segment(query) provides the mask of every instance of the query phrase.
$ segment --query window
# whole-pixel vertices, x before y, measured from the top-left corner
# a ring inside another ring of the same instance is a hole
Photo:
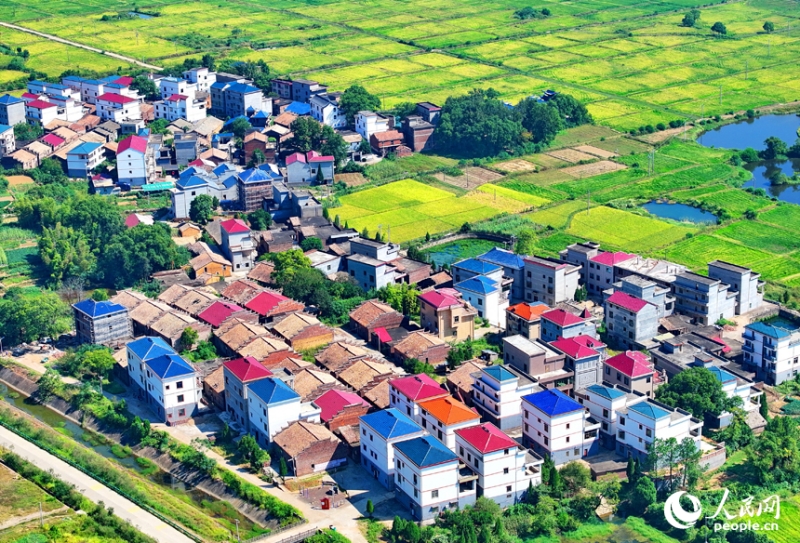
[[[438,499],[439,495],[439,491],[438,490],[435,490],[431,491],[431,498],[434,499]]]
[[[179,389],[183,389],[183,381],[178,381],[176,384],[176,388]]]
[[[570,441],[570,436],[567,436],[566,438],[566,442],[569,443]]]
[[[603,417],[607,417],[606,418],[609,416],[609,411],[607,409],[603,409]]]
[[[567,423],[566,425],[566,429],[570,429],[570,423]]]
[[[620,425],[625,425],[625,419],[624,417],[620,417],[619,420]]]
[[[506,485],[506,492],[511,492],[512,490],[512,486],[508,485],[507,487]]]
[[[504,455],[508,455],[510,451],[508,450],[510,449],[505,449],[504,451]]]
[[[179,402],[183,402],[184,400],[184,395],[180,394],[182,395],[178,395],[177,400]]]
[[[418,491],[415,487],[414,492],[414,497],[417,498],[418,498],[419,494],[418,495]]]
[[[652,430],[648,428],[649,429],[646,429],[645,433],[647,437],[652,437]]]
[[[179,409],[178,415],[181,417],[185,417],[186,415],[186,411],[183,407],[182,409]]]
[[[413,477],[413,484],[416,485],[418,484],[418,478],[416,474],[414,474]]]
[[[504,468],[503,473],[505,474],[509,474],[509,468],[505,467],[507,468]]]

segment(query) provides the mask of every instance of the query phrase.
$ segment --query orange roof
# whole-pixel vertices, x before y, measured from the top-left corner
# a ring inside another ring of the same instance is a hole
[[[479,415],[470,409],[464,404],[450,396],[447,397],[420,402],[419,406],[445,425],[451,425],[474,420],[477,423],[480,419]]]
[[[540,317],[542,313],[548,312],[551,308],[545,304],[541,303],[535,304],[524,303],[519,303],[508,308],[507,311],[515,314],[528,321],[533,320],[537,317]]]

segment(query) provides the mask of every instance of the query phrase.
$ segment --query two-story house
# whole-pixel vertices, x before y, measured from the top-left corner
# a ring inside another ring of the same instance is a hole
[[[515,370],[514,365],[495,365],[486,367],[475,373],[471,391],[472,403],[483,419],[490,421],[501,429],[506,431],[520,428],[522,424],[521,397],[541,389],[533,381]]]
[[[293,422],[301,419],[301,398],[292,388],[281,379],[276,377],[267,377],[249,381],[243,387],[247,394],[247,406],[249,425],[249,432],[253,434],[262,447],[268,447],[272,442],[275,436]],[[227,383],[224,391],[229,392]]]
[[[425,436],[426,432],[415,422],[395,408],[390,408],[361,416],[359,424],[360,434],[360,451],[361,465],[384,486],[390,490],[395,488],[395,457],[394,444],[399,442]]]
[[[455,430],[466,428],[480,423],[480,416],[461,402],[449,396],[419,402],[421,425],[425,430],[451,450],[455,451]]]
[[[399,410],[418,424],[422,424],[419,403],[426,400],[441,398],[450,395],[439,384],[426,374],[419,374],[390,380],[390,406]]]
[[[660,377],[647,355],[638,351],[626,351],[604,360],[603,382],[611,387],[615,386],[628,392],[636,392],[652,398],[656,387],[661,381]]]
[[[569,338],[581,335],[586,335],[594,338],[597,334],[595,321],[593,317],[586,311],[580,316],[573,314],[562,309],[554,309],[542,313],[540,319],[540,338],[546,342],[551,342],[561,338]]]
[[[426,292],[418,296],[420,308],[420,322],[423,328],[436,335],[441,339],[452,342],[462,341],[466,339],[474,339],[474,320],[478,313],[476,309],[462,299],[461,293],[454,289],[439,289]]]
[[[224,387],[226,407],[233,423],[239,426],[242,430],[246,431],[250,430],[249,419],[248,385],[252,382],[272,376],[272,372],[251,356],[228,361],[223,364]]]
[[[699,450],[701,441],[702,421],[696,419],[687,411],[677,408],[672,408],[654,400],[650,399],[642,402],[635,403],[617,411],[617,427],[616,450],[618,454],[624,457],[635,457],[641,460],[647,459],[650,451],[649,446],[657,439],[663,441],[674,437],[679,444],[685,439],[691,439]]]
[[[609,450],[616,450],[617,423],[618,411],[635,402],[644,401],[647,397],[625,392],[617,388],[598,384],[576,392],[575,397],[578,402],[589,410],[592,418],[600,422],[600,445]]]
[[[509,293],[509,297],[512,303],[524,300],[524,258],[511,251],[495,247],[489,251],[475,258],[478,260],[502,267],[505,280],[511,284]]]
[[[572,390],[574,373],[565,368],[565,355],[552,349],[551,347],[540,340],[532,341],[522,336],[503,337],[503,358],[505,366],[512,366],[524,374],[531,377],[535,382],[543,388],[558,388],[564,391]]]

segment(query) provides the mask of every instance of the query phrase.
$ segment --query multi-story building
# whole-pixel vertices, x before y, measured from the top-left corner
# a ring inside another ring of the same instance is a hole
[[[571,244],[563,250],[559,252],[559,260],[581,267],[580,273],[581,284],[587,285],[588,279],[588,266],[591,259],[600,253],[600,245],[595,242],[588,241]]]
[[[550,343],[551,347],[565,355],[565,369],[574,373],[574,389],[579,390],[598,383],[602,382],[603,357],[601,353],[605,346],[602,342],[589,336],[578,336],[570,338],[562,338]]]
[[[97,114],[101,119],[114,121],[119,124],[131,120],[139,120],[142,118],[140,104],[139,100],[126,96],[107,92],[97,97]]]
[[[746,325],[743,337],[745,344],[743,350],[745,368],[755,372],[756,378],[774,386],[794,378],[800,370],[800,325],[783,317],[764,321],[759,321]]]
[[[402,131],[409,147],[415,152],[421,152],[432,149],[434,145],[433,135],[435,130],[435,126],[416,115],[409,115],[402,120]]]
[[[261,89],[243,81],[247,81],[243,79],[238,82],[222,81],[217,81],[210,86],[211,98],[211,113],[216,116],[233,118],[254,113],[258,111],[272,112],[272,99],[264,96]]]
[[[459,283],[475,277],[484,276],[499,284],[503,283],[504,272],[502,267],[496,264],[474,258],[470,258],[453,264],[451,267],[451,272],[454,283]]]
[[[238,202],[239,197],[237,171],[224,164],[209,172],[193,166],[182,171],[174,189],[171,189],[172,213],[175,218],[188,218],[192,202],[198,195],[205,194],[216,198],[221,202]]]
[[[619,388],[627,392],[636,392],[648,397],[653,397],[655,389],[661,380],[650,359],[644,353],[637,351],[625,351],[605,360],[604,364],[603,379],[604,383],[610,386]]]
[[[154,116],[158,119],[165,119],[173,122],[179,119],[183,119],[191,123],[193,123],[203,119],[207,116],[206,101],[197,99],[192,95],[180,94],[176,93],[168,96],[162,100],[154,103]]]
[[[397,498],[400,503],[409,507],[413,518],[420,520],[428,520],[447,510],[454,510],[474,504],[476,497],[476,484],[477,476],[470,469],[461,469],[459,457],[431,436],[423,436],[393,444],[395,452],[395,481]]]
[[[292,92],[291,99],[297,102],[308,103],[312,96],[327,93],[328,87],[320,84],[316,81],[312,80],[299,79],[291,80],[292,86]]]
[[[181,95],[186,97],[193,98],[198,90],[196,85],[187,79],[174,77],[164,77],[157,80],[157,83],[162,100],[166,100],[170,97],[176,95]]]
[[[506,329],[505,334],[508,336],[517,335],[521,335],[531,340],[535,340],[540,338],[540,326],[542,314],[551,310],[551,308],[542,302],[529,303],[522,302],[506,308]]]
[[[379,242],[359,237],[350,240],[351,254],[358,254],[370,257],[382,261],[387,262],[392,261],[400,257],[400,245],[388,242]]]
[[[456,431],[456,452],[463,463],[470,467],[478,476],[477,497],[485,497],[497,503],[502,507],[507,507],[521,501],[530,486],[537,486],[542,483],[542,470],[543,458],[521,447],[511,438],[491,423],[486,423]]]
[[[753,387],[753,382],[736,376],[718,366],[708,366],[707,368],[721,383],[723,391],[727,397],[732,399],[737,397],[741,399],[741,408],[748,414],[759,409],[759,398],[764,392]],[[718,418],[717,424],[721,427],[729,426],[733,419],[733,415],[729,412],[722,412]]]
[[[605,300],[605,320],[607,333],[617,344],[631,349],[642,348],[658,334],[659,320],[658,307],[649,302],[617,289]]]
[[[128,184],[132,186],[140,186],[145,184],[153,178],[155,171],[155,161],[153,148],[148,145],[148,140],[142,137],[131,135],[120,142],[117,149],[117,172],[119,182]]]
[[[10,126],[26,122],[26,112],[25,103],[22,99],[12,96],[9,94],[0,95],[0,124]]]
[[[689,272],[677,275],[672,287],[676,301],[676,311],[692,318],[693,322],[704,325],[712,324],[722,319],[730,319],[734,316],[737,300],[737,293],[729,291],[729,286],[716,279]]]
[[[267,447],[272,443],[274,436],[294,422],[301,419],[301,397],[289,385],[279,378],[275,377],[267,377],[250,381],[245,384],[244,388],[247,393],[247,406],[249,425],[249,432],[253,434],[262,447]],[[228,388],[227,383],[225,389],[227,394]]]
[[[479,275],[454,284],[454,288],[461,294],[462,298],[477,310],[478,317],[484,319],[494,326],[505,328],[506,309],[509,305],[508,294],[503,289],[502,284],[486,276]]]
[[[249,420],[250,408],[248,401],[248,385],[252,382],[272,376],[272,373],[252,356],[224,362],[223,367],[225,398],[226,407],[233,423],[246,432],[251,428]]]
[[[130,381],[136,384],[139,396],[144,398],[152,411],[164,422],[170,425],[184,422],[195,414],[202,394],[202,389],[196,372],[193,367],[177,354],[163,339],[154,337],[145,337],[127,344],[127,356]]]
[[[618,280],[616,273],[616,265],[638,257],[637,255],[623,252],[602,252],[590,258],[587,267],[585,282],[588,296],[593,299],[602,299],[604,290],[612,287]]]
[[[523,422],[523,445],[532,447],[538,454],[550,456],[555,464],[559,465],[595,454],[599,447],[598,433],[600,428],[600,423],[594,419],[582,405],[559,390],[551,389],[527,395],[522,398]]]
[[[196,91],[208,93],[211,87],[216,81],[216,73],[205,67],[197,67],[183,72],[182,77],[190,83],[196,86]]]
[[[16,150],[16,141],[13,126],[0,124],[0,159],[11,154]]]
[[[286,174],[287,184],[313,183],[324,184],[333,182],[335,169],[335,158],[331,155],[321,155],[314,151],[310,151],[305,155],[298,152],[294,153],[286,158]]]
[[[461,298],[461,294],[453,289],[440,289],[426,292],[418,296],[420,308],[420,322],[423,328],[436,335],[441,339],[453,342],[474,339],[474,319],[477,314],[477,310]]]
[[[610,295],[615,289],[648,302],[656,306],[658,318],[668,317],[673,314],[675,300],[670,289],[665,288],[648,279],[636,275],[632,275],[624,278],[614,284],[612,289],[607,290],[604,294]]]
[[[220,227],[222,239],[222,250],[231,262],[233,266],[234,271],[249,271],[255,262],[256,250],[251,237],[251,229],[240,219],[228,219],[220,223]]]
[[[674,438],[679,443],[688,438],[695,442],[696,449],[700,449],[701,434],[703,423],[684,410],[667,406],[651,399],[647,399],[618,410],[616,425],[617,429],[616,446],[617,453],[624,457],[635,457],[641,460],[646,459],[649,453],[649,447],[656,439],[663,440]]]
[[[603,447],[609,450],[616,450],[617,424],[618,411],[635,402],[644,401],[646,397],[624,392],[617,388],[597,384],[590,386],[583,390],[576,392],[576,398],[579,403],[588,409],[593,419],[600,421],[600,442]]]
[[[520,428],[522,423],[521,406],[521,397],[541,389],[538,385],[524,375],[516,371],[513,365],[495,365],[483,368],[474,375],[471,393],[472,403],[484,419],[491,422],[503,430],[511,430]]]
[[[355,131],[362,136],[364,140],[369,141],[371,136],[377,133],[389,131],[393,127],[393,123],[390,123],[390,119],[372,111],[359,111],[355,117]]]
[[[311,108],[311,116],[320,123],[336,129],[347,127],[346,115],[339,108],[339,100],[340,95],[325,93],[312,96],[309,100]]]
[[[565,391],[572,390],[574,373],[565,368],[565,355],[554,350],[540,340],[532,341],[519,335],[503,338],[503,356],[504,364],[515,368],[535,381],[543,388],[558,388]]]
[[[480,416],[461,402],[449,396],[419,402],[421,426],[449,449],[455,452],[455,434],[457,430],[480,424]]]
[[[760,274],[756,273],[749,269],[722,261],[716,260],[708,264],[708,277],[729,285],[729,291],[735,294],[736,300],[735,313],[739,315],[747,313],[760,307],[763,303],[763,290],[764,282],[760,280]]]
[[[282,177],[268,168],[251,168],[238,174],[236,186],[238,194],[239,208],[245,211],[250,212],[263,208],[266,202],[273,198],[273,183],[281,181]]]
[[[569,338],[582,335],[587,335],[591,337],[596,337],[597,333],[594,319],[586,310],[581,317],[561,309],[555,309],[541,313],[540,337],[543,341],[548,342],[554,341],[560,338]]]
[[[132,323],[126,307],[110,301],[96,301],[90,298],[72,305],[77,337],[80,343],[100,344],[105,345],[115,344],[133,337]]]
[[[614,266],[614,271],[615,281],[634,275],[638,276],[651,281],[663,288],[671,288],[676,276],[688,270],[685,266],[664,260],[649,258],[643,258],[637,255],[635,257],[616,262]]]
[[[59,118],[59,109],[56,104],[44,99],[29,100],[25,105],[26,121],[30,124],[36,126],[45,126],[49,124],[53,121]]]
[[[418,424],[422,424],[419,403],[423,401],[441,398],[448,396],[447,391],[425,373],[390,380],[390,406],[399,410]]]
[[[421,102],[416,104],[416,108],[415,113],[420,116],[426,121],[434,125],[438,125],[441,113],[441,107],[429,102]]]
[[[396,283],[397,268],[390,263],[360,254],[353,254],[347,258],[347,268],[350,275],[361,287],[365,292],[371,289],[378,290],[383,287],[392,284]]]
[[[532,302],[541,301],[551,306],[574,299],[575,292],[579,287],[581,267],[554,259],[535,256],[530,256],[524,258],[525,266],[525,285],[523,289],[525,296],[525,301]]]
[[[63,84],[80,93],[80,100],[89,104],[96,104],[98,96],[102,95],[106,92],[105,87],[107,85],[106,81],[87,79],[77,76],[68,76],[61,79]]]
[[[68,176],[72,178],[85,178],[91,174],[93,170],[99,166],[104,160],[104,148],[100,143],[94,142],[84,142],[67,152],[67,166]]]
[[[511,282],[509,297],[512,303],[524,300],[524,271],[525,265],[523,257],[520,256],[511,251],[495,247],[495,248],[477,257],[475,259],[501,267],[503,270],[504,283]]]
[[[415,422],[395,408],[389,408],[369,414],[360,417],[360,451],[361,465],[384,486],[390,490],[395,488],[395,455],[394,444],[423,436],[427,433]]]

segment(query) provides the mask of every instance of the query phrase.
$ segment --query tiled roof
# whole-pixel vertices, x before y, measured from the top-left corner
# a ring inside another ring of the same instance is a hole
[[[479,422],[480,416],[469,408],[464,404],[448,395],[447,397],[429,400],[419,403],[419,406],[445,425],[451,425],[471,421]]]
[[[628,351],[618,354],[606,360],[604,364],[630,377],[637,377],[654,373],[653,368],[647,356],[640,352],[636,351]]]
[[[310,162],[328,162],[336,160],[332,155],[321,155],[314,151],[310,151],[307,155],[307,160]]]
[[[395,438],[419,432],[423,430],[419,425],[395,408],[389,408],[362,416],[361,415],[360,420],[372,429],[385,440],[389,440]]]
[[[587,388],[588,391],[608,399],[613,400],[626,395],[623,391],[613,388],[595,384],[588,387]]]
[[[298,152],[295,152],[287,157],[286,160],[286,164],[287,166],[296,162],[305,163],[306,163],[306,159],[305,156]]]
[[[146,364],[159,378],[164,379],[186,375],[194,374],[195,370],[182,358],[178,355],[173,353],[171,354],[166,354],[147,360]]]
[[[267,405],[276,404],[292,400],[300,399],[299,395],[293,390],[283,381],[277,378],[266,378],[248,384],[247,386],[250,393],[254,394]]]
[[[522,400],[530,404],[549,416],[556,416],[571,412],[585,410],[581,404],[569,397],[561,391],[557,389],[549,389],[543,391],[523,396]]]
[[[21,102],[22,102],[22,100],[9,94],[5,94],[1,96],[0,97],[0,104],[2,105],[6,105],[15,104]]]
[[[538,319],[542,314],[551,310],[551,308],[545,304],[541,302],[527,303],[523,302],[512,306],[507,309],[508,312],[515,314],[528,321],[538,320]]]
[[[363,326],[368,327],[379,317],[385,314],[397,313],[391,306],[377,300],[367,300],[352,311],[349,315],[352,320]]]
[[[52,133],[50,133],[41,138],[41,142],[42,141],[48,144],[52,147],[57,147],[65,143],[64,139]]]
[[[442,396],[447,394],[445,390],[440,387],[439,384],[426,374],[419,374],[395,379],[390,381],[390,385],[405,396],[413,401],[419,401],[438,396]]]
[[[430,435],[396,443],[394,446],[400,452],[411,462],[421,468],[451,462],[457,462],[458,458],[455,454]]]
[[[244,310],[240,306],[228,302],[220,301],[215,301],[205,309],[197,315],[199,319],[215,327],[219,327],[231,314]]]
[[[661,419],[670,416],[670,412],[654,404],[648,400],[643,402],[638,403],[628,406],[628,411],[633,411],[653,420]]]
[[[360,397],[354,393],[335,389],[331,389],[321,395],[312,402],[321,409],[321,419],[324,423],[329,421],[344,408],[351,405],[361,405],[368,408],[368,404]]]
[[[583,319],[562,309],[555,309],[553,310],[542,313],[541,318],[545,319],[561,327],[579,324],[584,322]]]
[[[360,391],[377,377],[382,376],[392,375],[392,368],[388,365],[375,359],[369,358],[356,360],[353,364],[338,372],[338,377],[342,382],[356,390]]]
[[[437,309],[460,306],[462,302],[456,297],[439,290],[432,290],[418,296],[419,300],[428,304]]]
[[[285,429],[280,432],[274,437],[273,441],[277,445],[291,458],[295,457],[315,443],[322,441],[327,441],[340,442],[328,429],[321,425],[302,421],[298,421],[291,424]]]
[[[140,137],[135,135],[131,135],[120,142],[117,150],[117,154],[121,153],[130,149],[144,154],[147,150],[147,144],[148,142],[146,138]]]
[[[361,391],[364,398],[380,409],[388,408],[390,404],[390,395],[391,387],[388,380],[383,380],[373,387],[365,391]]]
[[[603,252],[589,259],[592,260],[591,261],[608,266],[613,266],[617,264],[637,257],[637,255],[623,252]]]
[[[423,358],[423,355],[428,349],[447,344],[439,337],[423,331],[416,331],[410,333],[405,337],[394,345],[394,350],[405,358]]]
[[[504,267],[515,269],[520,269],[524,268],[524,259],[511,251],[495,247],[489,251],[477,257],[477,259]]]
[[[84,154],[88,154],[103,146],[99,143],[93,142],[85,142],[70,150],[66,155]]]
[[[240,219],[228,219],[220,223],[220,227],[228,233],[230,234],[235,233],[242,233],[249,232],[250,228]]]
[[[647,306],[648,302],[640,298],[628,294],[622,291],[616,290],[607,300],[607,302],[615,305],[632,312],[637,313]]]
[[[452,267],[459,268],[478,274],[485,274],[500,270],[499,266],[473,258],[454,263]]]
[[[599,353],[593,349],[584,345],[584,344],[571,338],[561,338],[550,343],[551,346],[575,360],[576,360],[599,355]]]
[[[480,452],[484,454],[506,449],[516,450],[518,445],[514,440],[494,425],[490,423],[486,423],[463,429],[456,430],[455,433]]]
[[[127,310],[125,306],[109,301],[96,301],[90,298],[89,298],[72,305],[72,307],[81,312],[91,317],[95,318]]]
[[[260,379],[271,376],[272,372],[267,369],[253,357],[244,357],[225,362],[224,365],[228,370],[242,382],[246,382]]]

